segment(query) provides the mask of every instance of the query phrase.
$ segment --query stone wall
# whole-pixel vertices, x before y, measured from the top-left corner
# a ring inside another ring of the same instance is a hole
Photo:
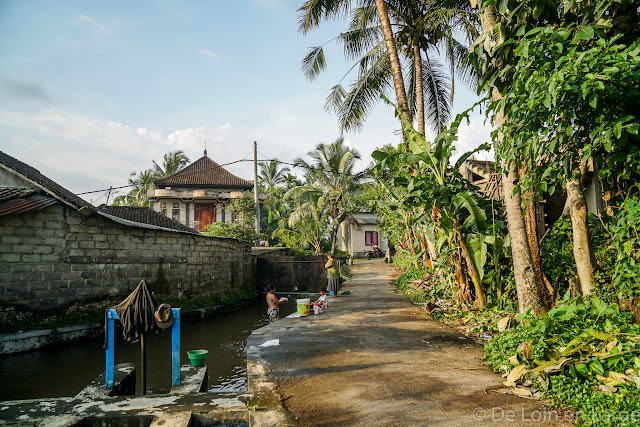
[[[259,289],[262,290],[268,285],[274,285],[277,292],[310,292],[314,293],[319,292],[320,288],[327,286],[327,274],[324,267],[327,261],[327,256],[276,256],[272,257],[259,257],[257,260],[257,277]]]
[[[249,247],[236,240],[125,226],[97,214],[85,216],[61,203],[36,211],[0,216],[0,303],[44,311],[65,307],[77,302],[109,298],[116,299],[129,294],[142,279],[146,280],[151,289],[157,293],[170,294],[189,298],[240,289],[248,289],[255,285],[255,267]]]

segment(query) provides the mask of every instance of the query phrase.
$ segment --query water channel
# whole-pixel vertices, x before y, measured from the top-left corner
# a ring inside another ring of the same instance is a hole
[[[98,340],[15,354],[0,356],[0,401],[9,400],[74,396],[105,370],[105,352],[102,341]],[[188,364],[187,350],[204,349],[209,351],[207,361],[209,380],[209,392],[230,392],[247,390],[245,341],[253,331],[267,324],[266,304],[261,301],[233,312],[221,314],[211,319],[183,321],[181,325],[181,364]],[[145,340],[147,351],[147,394],[167,393],[171,386],[171,355],[170,330],[163,330],[158,333],[148,333]],[[132,362],[139,366],[140,360],[140,343],[125,343],[120,330],[116,328],[115,353],[115,363]],[[286,304],[281,305],[281,317],[286,316],[296,310],[294,297]],[[138,372],[137,393],[141,393],[141,378]]]

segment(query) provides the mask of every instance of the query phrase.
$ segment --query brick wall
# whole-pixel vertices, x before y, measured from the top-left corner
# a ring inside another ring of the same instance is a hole
[[[153,291],[187,297],[206,295],[255,286],[255,268],[249,247],[235,240],[124,226],[96,214],[87,217],[62,204],[57,204],[38,211],[0,216],[0,303],[22,306],[45,311],[68,306],[76,302],[127,296],[143,278]]]

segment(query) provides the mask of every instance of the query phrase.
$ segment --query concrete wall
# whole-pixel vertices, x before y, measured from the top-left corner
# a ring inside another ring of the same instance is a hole
[[[327,256],[275,256],[271,257],[259,257],[257,260],[257,273],[259,290],[263,290],[265,286],[274,284],[277,292],[319,292],[320,288],[327,286],[327,274],[324,267],[327,261]]]
[[[144,278],[154,292],[190,298],[255,286],[255,267],[249,247],[236,240],[124,226],[96,214],[86,217],[61,203],[36,211],[0,216],[0,303],[26,307],[38,310],[52,310],[85,301],[125,296],[133,290]]]

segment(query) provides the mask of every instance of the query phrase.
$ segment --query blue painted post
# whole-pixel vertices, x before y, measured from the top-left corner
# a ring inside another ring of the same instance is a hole
[[[118,319],[118,315],[114,309],[108,309],[107,314],[107,340],[106,355],[105,378],[105,386],[112,389],[114,382],[114,320]]]
[[[181,385],[180,360],[180,308],[172,308],[172,313],[174,318],[174,322],[172,326],[172,334],[171,338],[172,348],[172,385],[176,386]]]

